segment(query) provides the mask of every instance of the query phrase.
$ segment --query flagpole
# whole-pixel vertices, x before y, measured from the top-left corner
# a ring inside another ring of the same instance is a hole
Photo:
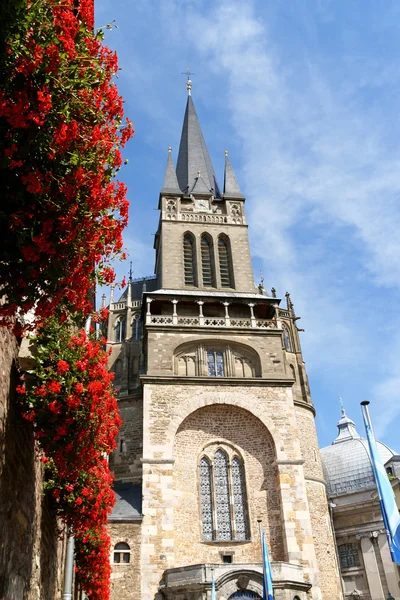
[[[374,478],[376,483],[381,511],[387,536],[390,554],[393,562],[400,564],[400,520],[398,508],[395,501],[394,494],[381,458],[378,451],[375,439],[368,407],[370,401],[363,401],[361,403],[364,422],[369,446],[371,462],[373,470]]]

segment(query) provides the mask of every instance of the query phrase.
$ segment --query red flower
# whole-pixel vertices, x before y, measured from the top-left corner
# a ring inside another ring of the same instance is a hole
[[[61,389],[61,384],[57,381],[50,381],[47,386],[49,391],[50,391],[57,394],[60,393]]]
[[[69,364],[64,360],[60,360],[57,364],[57,372],[58,374],[62,374],[68,371],[69,369]]]

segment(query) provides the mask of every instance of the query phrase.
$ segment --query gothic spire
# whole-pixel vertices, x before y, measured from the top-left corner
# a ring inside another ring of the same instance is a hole
[[[205,141],[202,132],[191,95],[188,96],[182,131],[176,173],[180,188],[185,195],[191,193],[206,194],[211,194],[220,198],[220,191]]]
[[[168,149],[168,155],[163,186],[161,192],[162,193],[170,193],[179,194],[181,193],[175,171],[172,158],[172,149],[170,146]]]
[[[236,178],[228,155],[228,151],[225,151],[225,160],[224,183],[224,196],[231,196],[237,198],[242,198],[244,197],[241,192]]]

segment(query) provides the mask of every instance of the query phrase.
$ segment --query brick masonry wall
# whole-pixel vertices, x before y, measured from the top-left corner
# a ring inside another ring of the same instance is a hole
[[[18,345],[13,335],[4,328],[0,328],[0,367],[1,371],[0,394],[0,582],[0,598],[7,600],[53,600],[61,597],[61,582],[62,546],[58,543],[56,520],[46,499],[43,495],[43,473],[33,439],[32,428],[21,416],[17,405],[15,388],[18,382],[18,375],[14,364],[18,354]]]
[[[141,600],[140,585],[141,581],[140,558],[140,547],[141,523],[114,523],[109,525],[109,532],[111,540],[111,562],[112,566],[111,583],[111,598],[121,600]],[[119,542],[126,542],[130,547],[131,554],[129,564],[113,564],[113,547]]]

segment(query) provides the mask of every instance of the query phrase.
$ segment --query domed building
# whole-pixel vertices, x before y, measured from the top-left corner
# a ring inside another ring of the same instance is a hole
[[[338,423],[338,435],[331,445],[321,450],[322,462],[335,533],[345,598],[369,600],[386,600],[391,593],[394,598],[400,598],[400,574],[397,566],[391,560],[388,544],[378,500],[367,440],[357,432],[355,424],[342,409],[342,416]],[[396,476],[400,457],[384,443],[377,441],[378,451],[388,472]]]

